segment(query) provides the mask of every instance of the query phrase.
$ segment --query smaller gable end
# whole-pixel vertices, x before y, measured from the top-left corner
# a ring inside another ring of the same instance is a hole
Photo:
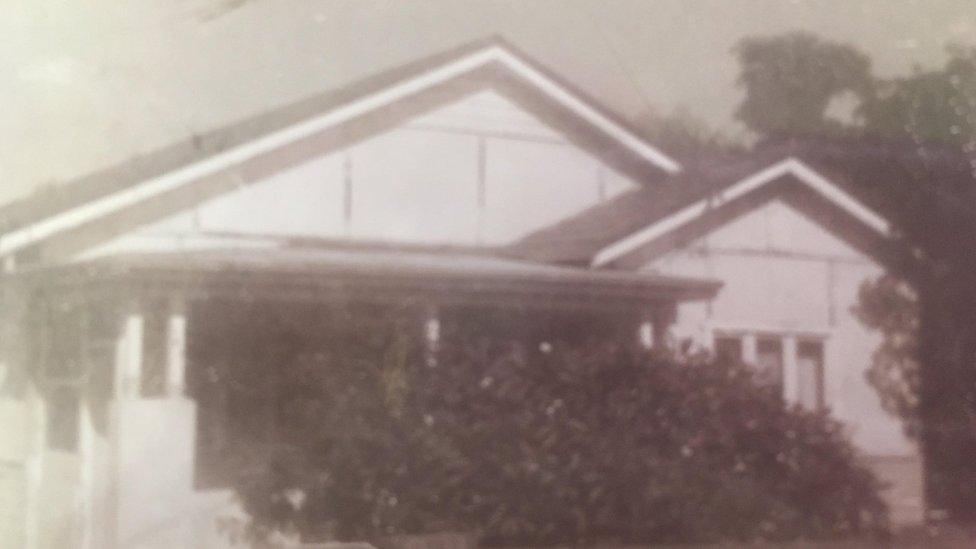
[[[617,261],[657,241],[695,224],[700,224],[709,219],[727,222],[729,217],[739,215],[754,208],[765,201],[744,202],[742,199],[765,190],[774,193],[786,188],[783,184],[774,189],[774,184],[787,178],[817,196],[820,201],[856,220],[879,237],[888,236],[890,229],[888,221],[853,197],[836,184],[821,175],[798,159],[790,157],[740,179],[715,192],[675,209],[633,232],[603,247],[593,255],[592,266],[601,267]],[[677,242],[687,242],[686,239],[672,239],[672,243],[666,243],[659,247],[662,252]]]

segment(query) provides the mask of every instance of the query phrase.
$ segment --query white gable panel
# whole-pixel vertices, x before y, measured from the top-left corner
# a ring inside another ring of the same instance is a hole
[[[197,215],[200,230],[204,232],[222,232],[280,236],[338,237],[342,235],[344,198],[343,185],[341,174],[341,158],[337,155],[329,155],[276,174],[262,181],[210,200],[198,208]]]
[[[420,131],[397,130],[365,142],[352,150],[352,211],[350,236],[357,239],[441,243],[474,244],[477,239],[478,216],[477,161],[477,141],[471,136]]]
[[[598,203],[600,199],[600,182],[599,167],[596,161],[575,147],[536,142],[492,140],[487,145],[486,205],[485,218],[485,242],[491,244],[505,244],[543,227],[548,226]]]
[[[566,138],[530,113],[497,92],[489,89],[474,94],[454,103],[413,119],[408,123],[409,127],[477,132],[499,135],[511,134],[561,142],[566,142]]]
[[[627,177],[611,169],[603,167],[600,171],[600,178],[603,189],[601,193],[602,200],[608,200],[628,191],[633,190],[637,187],[636,183]]]
[[[150,224],[137,231],[141,236],[152,237],[159,237],[190,234],[198,231],[198,225],[199,219],[197,209],[193,209],[171,216]]]
[[[860,258],[861,254],[844,241],[832,234],[817,222],[781,200],[774,200],[740,217],[713,231],[703,239],[700,244],[713,248],[728,248],[733,249],[826,255],[854,258]]]

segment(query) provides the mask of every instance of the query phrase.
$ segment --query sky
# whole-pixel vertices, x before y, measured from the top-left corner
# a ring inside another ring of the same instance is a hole
[[[63,182],[222,125],[488,35],[500,35],[627,118],[650,109],[664,114],[681,108],[732,136],[743,131],[732,115],[742,93],[735,85],[737,67],[730,50],[740,38],[804,30],[858,47],[872,58],[876,75],[888,77],[942,65],[947,43],[976,44],[976,2],[969,0],[197,0],[1,0],[0,9],[0,135],[0,204],[24,195],[40,186]]]

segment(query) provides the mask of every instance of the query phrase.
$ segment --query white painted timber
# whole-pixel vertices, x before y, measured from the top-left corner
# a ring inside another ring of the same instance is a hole
[[[553,143],[570,144],[565,135],[549,126],[533,114],[513,105],[512,101],[493,89],[487,89],[473,94],[460,101],[455,102],[408,120],[404,127],[420,130],[469,133],[475,132],[487,135],[512,137]]]
[[[186,364],[187,324],[186,314],[181,310],[176,310],[170,315],[167,325],[167,345],[166,392],[169,397],[184,397]]]
[[[799,378],[797,356],[798,347],[796,334],[791,333],[787,333],[783,339],[783,396],[785,401],[789,404],[793,405],[799,403]]]
[[[118,382],[116,388],[118,396],[123,399],[130,399],[139,398],[141,389],[144,329],[144,317],[140,314],[134,313],[126,316],[123,323],[123,330],[120,336],[121,362],[117,368]]]

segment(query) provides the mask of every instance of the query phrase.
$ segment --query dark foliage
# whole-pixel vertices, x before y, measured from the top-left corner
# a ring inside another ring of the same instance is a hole
[[[973,147],[976,139],[976,48],[953,46],[948,48],[949,59],[941,69],[925,71],[918,70],[909,76],[879,81],[875,85],[876,92],[860,106],[860,111],[864,118],[865,128],[871,134],[889,137],[910,137],[920,143],[935,143],[956,145],[971,153],[976,151]]]
[[[856,182],[860,196],[892,220],[895,231],[885,258],[889,275],[865,285],[860,294],[859,312],[867,325],[881,332],[885,341],[875,354],[868,376],[888,409],[904,419],[906,431],[920,439],[926,465],[926,492],[928,507],[948,510],[957,518],[976,519],[976,363],[976,255],[972,251],[976,225],[976,48],[950,47],[945,66],[887,80],[871,76],[866,56],[850,46],[830,42],[807,35],[788,34],[743,40],[736,50],[740,63],[740,81],[748,94],[738,110],[739,118],[760,135],[761,142],[801,138],[805,141],[833,141],[833,151],[821,157],[822,164]],[[827,118],[827,105],[845,91],[858,100],[852,120],[844,122]]]
[[[947,509],[957,519],[976,520],[976,393],[976,254],[972,253],[976,233],[976,95],[976,48],[949,48],[949,58],[944,67],[881,83],[878,96],[863,106],[866,122],[865,131],[879,138],[909,140],[915,144],[914,154],[904,155],[896,162],[912,164],[900,176],[906,183],[915,185],[927,197],[914,203],[905,201],[896,219],[908,245],[905,254],[914,258],[902,275],[915,287],[916,340],[900,348],[904,351],[916,350],[912,361],[896,354],[890,357],[907,367],[901,373],[916,387],[917,406],[902,408],[909,428],[917,424],[927,467],[927,494],[931,508]],[[898,319],[906,312],[901,297],[882,281],[862,295],[881,297],[888,305],[889,320],[880,327],[888,342],[898,338]],[[917,361],[918,375],[911,369]]]
[[[862,53],[850,46],[825,40],[809,33],[798,32],[774,36],[746,38],[737,43],[733,51],[739,62],[740,69],[738,84],[746,90],[746,97],[736,110],[736,117],[752,130],[763,137],[778,137],[813,134],[828,135],[843,133],[843,122],[831,119],[827,114],[832,102],[848,94],[858,98],[870,97],[873,92],[873,81],[870,71],[870,60]]]
[[[837,424],[822,415],[787,410],[777,395],[754,384],[745,366],[690,359],[680,361],[638,353],[607,342],[572,345],[557,341],[529,346],[510,340],[447,332],[435,363],[424,359],[413,339],[375,322],[348,322],[340,353],[312,352],[280,368],[282,405],[277,452],[270,466],[240,480],[238,486],[258,534],[275,530],[300,531],[306,539],[374,539],[397,534],[452,530],[476,532],[485,543],[526,545],[609,540],[636,542],[827,538],[883,527],[885,515],[874,478],[858,465]]]
[[[740,365],[701,362],[686,365],[598,344],[583,350],[559,346],[518,356],[501,357],[486,368],[485,353],[466,346],[443,365],[451,370],[447,378],[437,372],[443,397],[428,405],[434,412],[436,430],[468,447],[479,475],[470,478],[469,515],[489,541],[539,544],[607,539],[633,542],[741,540],[831,536],[849,533],[881,518],[871,476],[857,466],[836,425],[823,417],[785,410],[778,396],[753,384],[750,372]]]
[[[914,438],[918,437],[920,430],[918,415],[918,399],[920,384],[917,343],[918,321],[917,297],[909,285],[895,277],[889,275],[864,282],[859,289],[858,303],[854,311],[857,316],[866,326],[883,334],[883,341],[874,352],[871,365],[867,373],[868,380],[877,391],[884,409],[902,419],[905,433]]]
[[[636,118],[635,122],[644,138],[684,164],[692,164],[707,160],[714,161],[724,156],[729,156],[745,152],[746,148],[739,136],[734,136],[712,129],[702,120],[696,117],[685,109],[680,108],[666,114],[650,111],[646,111]]]

